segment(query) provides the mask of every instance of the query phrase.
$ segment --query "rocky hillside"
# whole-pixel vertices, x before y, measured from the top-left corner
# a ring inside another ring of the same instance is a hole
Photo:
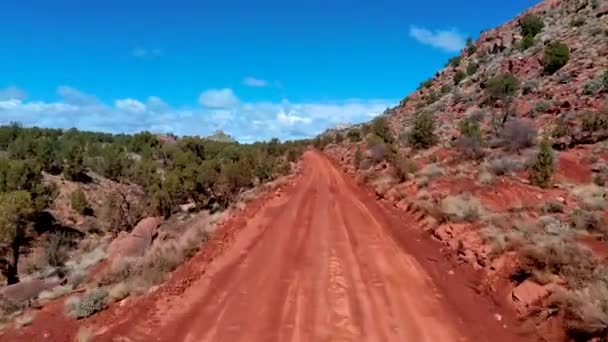
[[[477,41],[469,41],[466,48],[432,78],[422,83],[418,89],[371,123],[327,132],[316,139],[315,143],[342,164],[347,171],[372,187],[380,199],[404,210],[419,212],[431,236],[442,243],[458,261],[457,265],[468,264],[482,274],[479,290],[493,296],[522,321],[522,330],[535,333],[541,340],[605,341],[608,337],[608,210],[606,179],[608,175],[608,10],[608,0],[546,0],[500,27],[482,33]]]

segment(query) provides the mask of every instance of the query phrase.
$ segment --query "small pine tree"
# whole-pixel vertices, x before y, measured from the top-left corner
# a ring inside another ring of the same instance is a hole
[[[522,36],[529,36],[534,37],[541,32],[544,27],[544,23],[542,19],[537,16],[532,14],[528,14],[521,18],[519,22]]]
[[[67,149],[65,156],[63,171],[64,174],[67,179],[73,181],[78,181],[82,180],[85,173],[84,158],[84,152],[82,147],[76,143],[72,143]]]
[[[467,67],[466,71],[468,76],[471,76],[475,74],[478,70],[479,66],[478,64],[474,62],[470,62],[467,66]]]
[[[360,169],[362,161],[363,161],[363,154],[359,148],[358,147],[354,155],[354,166],[357,170]]]
[[[80,189],[75,189],[71,194],[71,208],[81,215],[87,215],[91,212],[91,208],[89,203],[84,192]]]
[[[416,115],[414,121],[414,125],[411,131],[408,139],[410,144],[414,147],[420,149],[425,149],[433,145],[437,142],[437,138],[434,132],[435,127],[433,119],[431,115],[425,112],[421,112]]]
[[[457,85],[465,79],[467,75],[464,71],[460,70],[458,70],[454,76],[454,78],[453,80],[455,85]]]
[[[394,144],[394,138],[388,126],[387,121],[385,116],[380,116],[373,120],[372,125],[372,130],[374,134],[382,139],[385,143],[390,144]]]
[[[527,35],[522,38],[520,45],[521,50],[524,51],[533,46],[534,44],[534,37],[530,35]]]
[[[467,55],[469,56],[473,55],[476,51],[477,48],[476,47],[474,44],[473,40],[470,36],[466,41],[466,47]]]
[[[539,143],[539,151],[534,162],[530,167],[529,171],[530,181],[534,184],[542,188],[546,188],[550,185],[552,177],[554,166],[554,157],[550,142],[546,137]]]
[[[361,139],[361,134],[359,130],[355,128],[351,128],[347,133],[347,135],[351,142],[359,142]]]
[[[520,81],[513,74],[509,73],[504,73],[489,79],[486,83],[486,87],[485,91],[487,95],[491,101],[504,100],[511,97],[515,95],[519,89],[520,85]]]
[[[569,60],[570,56],[570,52],[568,46],[561,42],[557,41],[552,43],[546,48],[544,53],[543,64],[544,70],[546,74],[553,74],[567,64]]]
[[[466,118],[459,122],[459,128],[461,135],[470,138],[481,139],[481,132],[479,124],[477,121],[471,118]]]
[[[403,182],[407,180],[409,173],[412,171],[413,167],[411,166],[411,162],[406,158],[400,155],[397,155],[393,158],[392,163],[395,169],[395,175],[399,181],[399,182]]]
[[[337,132],[336,133],[334,137],[334,142],[337,144],[343,143],[342,142],[344,138],[342,134],[343,133]]]

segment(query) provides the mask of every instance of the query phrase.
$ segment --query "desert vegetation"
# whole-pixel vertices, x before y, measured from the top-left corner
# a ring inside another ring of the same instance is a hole
[[[103,260],[112,257],[107,248],[113,241],[124,239],[143,217],[163,217],[171,220],[177,214],[183,215],[184,205],[196,213],[220,212],[236,202],[246,191],[290,172],[292,162],[296,161],[307,143],[303,141],[282,143],[277,140],[246,145],[197,137],[160,136],[147,132],[131,135],[121,135],[58,129],[27,128],[13,124],[0,127],[0,214],[1,270],[6,286],[0,308],[3,319],[11,318],[35,300],[43,302],[67,295],[88,283],[91,269]],[[208,240],[211,226],[218,218],[183,231],[181,238],[174,237],[157,246],[149,241],[155,247],[121,265],[109,267],[98,286],[82,296],[75,296],[66,302],[66,309],[74,318],[84,318],[104,309],[111,301],[145,289],[164,280],[167,274],[193,255]]]
[[[392,177],[393,181],[382,189],[382,198],[393,201],[396,207],[422,210],[439,224],[424,227],[456,253],[461,260],[489,275],[484,281],[491,288],[497,274],[504,276],[512,288],[515,299],[519,291],[533,287],[542,295],[532,300],[516,299],[514,303],[522,320],[532,324],[535,330],[554,333],[560,326],[567,339],[574,341],[604,340],[608,331],[606,296],[608,285],[604,276],[607,251],[606,201],[608,106],[605,95],[608,90],[608,66],[603,58],[582,51],[595,51],[604,46],[602,1],[578,1],[549,6],[543,3],[503,26],[483,32],[478,41],[468,40],[462,52],[448,61],[445,68],[423,82],[417,90],[384,115],[383,120],[396,139],[373,151],[364,148],[363,142],[372,147],[381,139],[364,134],[358,143],[359,159],[379,162],[375,168],[357,169],[375,190],[377,180]],[[333,147],[330,152],[342,157],[345,151]],[[515,269],[500,268],[514,261]],[[389,151],[395,151],[396,157],[392,163]]]

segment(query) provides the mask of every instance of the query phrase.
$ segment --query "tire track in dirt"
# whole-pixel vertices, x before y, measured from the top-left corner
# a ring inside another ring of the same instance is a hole
[[[284,195],[272,198],[247,220],[231,247],[207,266],[205,273],[180,296],[170,298],[172,310],[157,310],[149,317],[130,317],[131,321],[116,331],[110,329],[99,337],[103,341],[307,341],[418,341],[422,342],[463,341],[516,341],[514,334],[472,325],[472,318],[486,323],[493,319],[488,311],[463,316],[451,306],[453,293],[444,293],[434,284],[434,280],[416,258],[404,251],[404,246],[394,238],[395,222],[384,215],[375,202],[323,156],[315,152],[307,152],[304,156],[304,171],[290,191]],[[405,226],[418,224],[413,221],[396,223]]]

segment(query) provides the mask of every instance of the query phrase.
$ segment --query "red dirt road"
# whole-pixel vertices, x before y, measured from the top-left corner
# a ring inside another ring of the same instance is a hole
[[[323,156],[315,152],[307,152],[304,157],[304,171],[287,195],[272,197],[247,221],[228,250],[210,263],[204,274],[168,305],[158,300],[156,312],[114,332],[110,329],[102,339],[118,341],[354,341],[482,341],[515,341],[513,335],[492,332],[490,328],[471,327],[495,320],[488,312],[479,314],[481,321],[468,321],[449,305],[421,264],[404,250],[392,236],[388,226],[394,223],[373,200]]]
[[[192,259],[174,272],[170,280],[151,294],[130,300],[122,305],[117,304],[85,321],[76,321],[63,317],[61,301],[41,311],[31,326],[11,331],[0,338],[7,341],[73,341],[79,326],[94,326],[95,341],[135,342],[140,341],[217,341],[221,342],[282,341],[304,342],[321,341],[411,341],[415,342],[470,341],[512,342],[525,340],[514,332],[508,315],[497,316],[497,306],[487,297],[479,295],[480,288],[476,282],[477,277],[468,265],[461,266],[441,254],[440,245],[423,236],[417,216],[411,213],[402,213],[380,203],[318,152],[306,152],[303,158],[303,172],[280,192],[267,194],[249,204],[246,209],[223,224],[210,242]]]

